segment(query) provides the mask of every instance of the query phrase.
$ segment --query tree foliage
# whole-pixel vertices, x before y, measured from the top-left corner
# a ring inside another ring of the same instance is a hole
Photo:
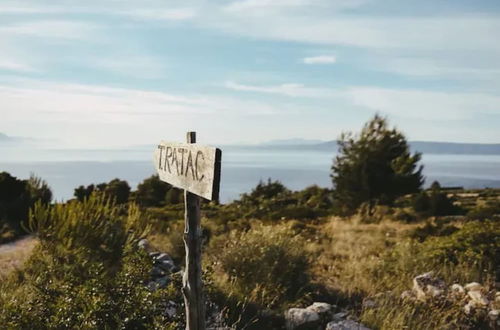
[[[373,206],[378,204],[389,205],[399,196],[419,191],[423,181],[422,171],[423,167],[418,165],[421,158],[421,153],[411,153],[405,136],[395,128],[390,129],[387,120],[376,114],[363,128],[358,136],[351,133],[342,133],[339,142],[339,152],[333,162],[331,175],[335,190],[335,199],[345,213],[353,213],[362,203],[367,203],[369,212],[373,211]]]
[[[140,205],[145,207],[158,206],[162,206],[165,204],[177,204],[183,202],[182,190],[175,188],[169,184],[160,180],[158,175],[153,175],[146,179],[138,185],[137,190],[135,193],[135,201]]]
[[[51,202],[52,198],[52,193],[46,182],[32,174],[28,180],[22,180],[15,177],[6,172],[0,172],[0,241],[5,233],[12,232],[11,239],[25,232],[23,226],[27,219],[29,210],[38,200],[43,204],[47,204]]]
[[[93,192],[101,193],[111,198],[115,199],[118,204],[123,204],[128,202],[130,195],[131,189],[127,181],[121,180],[116,178],[107,183],[101,183],[96,185],[92,184],[87,186],[86,187],[82,185],[78,187],[74,190],[74,195],[77,200],[82,202],[86,199],[88,199]]]
[[[429,191],[423,191],[418,194],[413,198],[412,205],[414,210],[421,215],[426,216],[436,216],[455,215],[461,212],[460,208],[454,205],[452,199],[448,198],[447,194],[441,191],[441,185],[436,181],[434,181]]]

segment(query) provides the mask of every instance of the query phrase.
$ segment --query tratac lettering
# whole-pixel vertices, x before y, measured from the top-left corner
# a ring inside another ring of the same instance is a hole
[[[177,148],[173,148],[173,153],[172,158],[171,165],[174,165],[175,162],[176,170],[177,175],[179,175],[178,161],[177,156]]]
[[[197,151],[195,157],[193,151],[185,148],[180,148],[167,146],[167,147],[159,145],[158,147],[159,151],[158,163],[159,169],[172,174],[172,168],[175,168],[175,173],[179,176],[188,177],[188,174],[194,180],[201,182],[205,176],[202,172],[205,164],[205,157],[202,151]]]
[[[200,151],[198,151],[196,155],[195,162],[196,176],[196,180],[197,180],[201,182],[203,180],[204,176],[204,174],[200,176],[198,171],[199,167],[198,160],[199,162],[199,159],[200,155],[204,162],[204,159],[205,161],[203,153]]]
[[[180,174],[183,175],[184,173],[184,155],[187,150],[182,148],[178,148],[178,150],[181,155],[181,169]]]
[[[163,169],[162,166],[162,153],[164,149],[164,146],[160,145],[158,145],[158,149],[160,149],[160,155],[158,159],[159,159],[159,169],[163,170],[161,169]]]

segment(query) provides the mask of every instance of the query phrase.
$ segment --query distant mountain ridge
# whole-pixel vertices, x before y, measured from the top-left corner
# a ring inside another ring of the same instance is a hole
[[[9,141],[10,139],[10,137],[5,134],[0,132],[0,142],[5,141]]]
[[[422,141],[410,141],[409,144],[412,150],[420,152],[424,154],[451,154],[484,155],[500,155],[500,144],[463,143],[444,142]],[[273,149],[277,148],[290,149],[329,151],[335,151],[339,148],[336,140],[313,144],[296,144],[288,143],[284,144],[268,143],[257,146],[252,146],[252,148],[260,148]],[[292,141],[296,139],[286,140],[287,141]]]

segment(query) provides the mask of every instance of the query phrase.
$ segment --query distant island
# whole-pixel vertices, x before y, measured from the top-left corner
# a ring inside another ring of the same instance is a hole
[[[424,141],[410,141],[409,143],[412,150],[420,152],[424,154],[453,154],[476,155],[500,155],[500,144],[465,143],[444,142]],[[266,142],[256,145],[234,145],[229,147],[247,148],[251,149],[256,148],[263,149],[275,149],[279,148],[288,150],[293,149],[305,150],[328,151],[334,152],[339,148],[336,140],[321,142],[317,142],[317,140],[310,140],[300,139],[296,139],[276,140]]]

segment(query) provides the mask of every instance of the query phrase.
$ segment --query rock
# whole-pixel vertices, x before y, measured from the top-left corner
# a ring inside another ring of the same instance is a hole
[[[154,278],[166,276],[166,272],[160,268],[158,267],[153,267],[153,268],[151,272],[151,276]]]
[[[178,306],[177,305],[174,301],[168,301],[164,313],[167,317],[172,318],[177,315],[177,310]]]
[[[334,307],[330,304],[322,302],[314,302],[314,303],[306,308],[306,309],[317,313],[319,316],[323,324],[324,324],[329,321],[330,321],[333,313]]]
[[[357,322],[353,320],[343,320],[341,321],[333,321],[328,323],[325,329],[326,330],[370,330],[370,328],[368,328],[362,324]]]
[[[463,287],[459,284],[453,284],[450,288],[451,291],[456,294],[465,294],[465,290],[464,287]]]
[[[150,252],[148,253],[151,258],[156,259],[156,257],[157,257],[162,253],[154,251],[152,252]]]
[[[477,305],[483,306],[487,306],[489,303],[488,299],[479,291],[473,290],[475,291],[470,291],[468,292],[468,296],[470,297],[472,302]]]
[[[437,297],[442,295],[446,287],[444,282],[440,279],[433,276],[433,271],[416,276],[413,280],[413,290],[418,300],[424,300],[428,297]]]
[[[333,309],[333,306],[330,304],[322,302],[314,302],[314,303],[306,308],[307,309],[315,312],[319,314],[319,315],[327,313],[331,313]]]
[[[167,261],[173,263],[173,259],[167,254],[165,253],[161,253],[155,257],[156,260],[160,262]]]
[[[138,247],[145,250],[149,252],[151,250],[151,246],[148,240],[146,239],[141,239],[138,243]]]
[[[164,260],[162,261],[154,264],[156,266],[170,273],[174,272],[175,269],[176,271],[176,267],[173,261]]]
[[[320,315],[316,312],[312,310],[305,308],[292,308],[285,312],[285,322],[287,330],[315,330],[319,328],[321,324],[321,320]]]
[[[491,321],[495,321],[499,319],[500,310],[492,310],[488,313],[488,317],[489,317]]]
[[[374,308],[377,306],[377,302],[376,304],[375,300],[369,298],[365,298],[362,303],[362,307],[365,309],[369,309]]]
[[[469,301],[464,307],[464,311],[466,314],[470,314],[474,308],[475,305],[473,301]]]
[[[415,296],[413,292],[414,291],[408,290],[401,292],[400,298],[404,300],[411,300],[415,299]]]
[[[500,292],[496,292],[495,297],[495,302],[500,304]]]
[[[427,294],[434,298],[440,296],[444,293],[444,289],[441,289],[433,285],[427,285]]]
[[[472,282],[467,284],[466,284],[464,288],[468,291],[480,291],[482,287],[481,284],[480,284],[476,282]]]
[[[349,314],[348,312],[340,312],[335,314],[334,314],[332,318],[333,321],[341,321],[345,319],[346,319]]]

